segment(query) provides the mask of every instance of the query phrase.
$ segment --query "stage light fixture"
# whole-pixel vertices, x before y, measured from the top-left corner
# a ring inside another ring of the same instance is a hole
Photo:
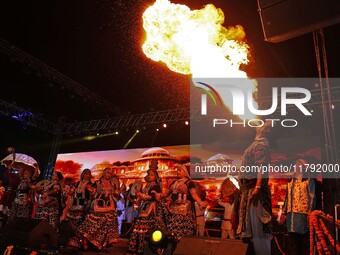
[[[175,238],[174,235],[163,230],[158,228],[154,229],[150,229],[146,234],[146,238],[145,236],[146,243],[144,247],[144,250],[143,255],[151,255],[158,254],[169,255],[173,254],[174,251],[177,243]]]
[[[114,133],[117,135],[120,133],[117,131]]]
[[[151,238],[151,239],[153,243],[157,243],[161,241],[163,238],[163,232],[160,230],[156,230],[152,233]]]
[[[165,124],[164,122],[163,127],[166,128],[167,126],[166,122]]]
[[[139,133],[141,131],[137,130],[136,129],[136,133]]]
[[[185,121],[185,125],[189,125],[189,121]]]
[[[157,127],[156,131],[158,132],[159,130]]]

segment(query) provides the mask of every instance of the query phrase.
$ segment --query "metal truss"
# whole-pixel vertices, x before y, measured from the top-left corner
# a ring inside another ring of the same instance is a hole
[[[73,134],[91,132],[112,130],[112,132],[116,129],[120,128],[137,127],[182,121],[202,118],[200,112],[200,108],[183,108],[179,109],[174,109],[162,111],[131,115],[113,118],[87,121],[72,123],[68,123],[64,125],[61,131],[61,134]],[[311,90],[311,100],[305,105],[310,107],[322,104],[320,89]],[[332,103],[340,102],[340,87],[334,87],[331,92],[332,98]],[[265,97],[258,100],[261,102],[259,107],[270,107],[272,102],[272,97]],[[289,96],[296,98],[304,96],[300,94],[292,94]],[[293,105],[288,105],[287,108],[293,110],[298,109]],[[280,108],[279,104],[278,108]]]
[[[50,122],[39,116],[15,106],[0,100],[0,113],[4,115],[11,116],[17,119],[24,122],[28,125],[35,126],[44,130],[46,130],[55,134],[64,135],[87,133],[92,132],[109,131],[113,132],[120,128],[139,127],[190,120],[203,118],[200,112],[201,108],[184,108],[165,110],[161,111],[130,115],[118,117],[72,123],[58,124]],[[306,105],[306,107],[319,106],[322,104],[320,89],[316,89],[311,91],[311,99]],[[332,103],[340,103],[340,87],[334,87],[331,91]],[[265,97],[258,100],[261,102],[260,106],[262,109],[266,109],[270,107],[272,102],[272,97]],[[294,106],[287,105],[287,109],[293,110],[298,109]],[[304,95],[299,94],[290,94],[296,98]]]
[[[45,119],[33,113],[16,106],[8,103],[2,100],[0,100],[0,114],[22,122],[26,125],[36,127],[54,134],[56,130],[56,125],[52,122]]]
[[[112,130],[112,132],[116,129],[120,128],[137,127],[141,127],[149,125],[154,125],[158,124],[189,120],[193,116],[190,116],[190,108],[181,108],[179,109],[173,109],[161,111],[130,115],[112,118],[79,122],[73,123],[68,123],[64,125],[61,131],[61,134],[72,134],[77,133],[101,131]]]
[[[47,65],[38,59],[32,56],[0,37],[0,51],[9,56],[15,58],[18,62],[28,64],[29,68],[35,71],[41,75],[47,78],[52,82],[68,89],[76,94],[80,96],[85,100],[87,100],[96,104],[102,105],[106,107],[110,110],[116,113],[118,112],[118,107],[114,106],[112,103],[98,95],[92,91],[84,87],[70,78],[59,72],[53,68]]]

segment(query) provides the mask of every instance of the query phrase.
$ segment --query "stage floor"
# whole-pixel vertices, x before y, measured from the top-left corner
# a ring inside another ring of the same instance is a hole
[[[109,254],[120,255],[124,255],[127,253],[128,247],[128,239],[124,239],[120,238],[118,243],[117,243],[112,247],[108,247],[100,251],[93,247],[92,249],[91,247],[87,250],[81,250],[76,248],[68,247],[63,248],[60,250],[60,254],[71,255],[80,255],[85,254],[83,255],[88,255],[97,254],[95,255],[102,254]]]

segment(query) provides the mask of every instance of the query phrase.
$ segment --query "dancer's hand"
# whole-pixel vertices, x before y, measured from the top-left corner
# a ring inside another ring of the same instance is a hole
[[[286,216],[284,212],[282,212],[280,218],[280,224],[284,224],[286,219]]]
[[[207,207],[208,205],[207,201],[201,201],[203,202],[199,203],[199,205],[202,209]]]

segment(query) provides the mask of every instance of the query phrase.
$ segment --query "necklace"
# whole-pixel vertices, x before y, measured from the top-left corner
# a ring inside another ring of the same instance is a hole
[[[84,192],[89,181],[87,180],[84,180],[80,181],[80,182],[76,190],[77,193],[82,193]]]

